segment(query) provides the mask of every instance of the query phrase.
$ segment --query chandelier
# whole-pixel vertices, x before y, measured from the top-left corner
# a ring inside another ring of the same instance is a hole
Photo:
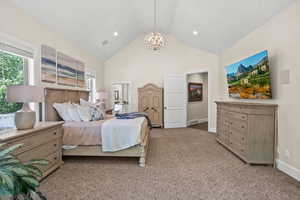
[[[144,39],[146,47],[153,50],[158,50],[165,45],[165,40],[161,33],[160,34],[157,30],[157,19],[156,8],[157,10],[156,4],[156,0],[154,0],[154,31],[146,35],[145,39]]]

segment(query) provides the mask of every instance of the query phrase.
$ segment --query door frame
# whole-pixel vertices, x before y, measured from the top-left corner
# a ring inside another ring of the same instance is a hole
[[[200,73],[207,73],[208,75],[208,131],[211,132],[215,132],[211,127],[211,120],[212,104],[213,104],[212,99],[212,91],[211,93],[212,85],[212,81],[209,68],[203,68],[200,70],[190,71],[185,73],[185,77],[186,81],[185,80],[186,95],[185,99],[186,107],[186,118],[187,120],[187,116],[188,108],[187,110],[188,104],[188,99],[187,95],[189,94],[187,92],[188,88],[188,75]]]
[[[128,112],[132,112],[132,82],[130,81],[112,81],[110,87],[111,87],[110,91],[111,92],[111,96],[112,99],[114,94],[111,91],[112,91],[112,88],[114,84],[128,84]],[[113,102],[111,98],[111,103],[113,106]]]

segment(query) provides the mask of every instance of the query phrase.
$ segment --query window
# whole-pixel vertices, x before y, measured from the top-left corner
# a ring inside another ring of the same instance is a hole
[[[11,85],[24,84],[28,84],[32,81],[28,73],[33,69],[29,66],[32,65],[33,61],[32,59],[33,55],[27,52],[17,48],[15,48],[9,45],[4,44],[0,42],[0,132],[7,129],[14,128],[15,124],[14,123],[14,113],[22,108],[22,103],[6,102],[5,98],[7,86]],[[24,56],[30,56],[30,58]]]
[[[96,92],[97,94],[96,87],[96,78],[95,73],[91,72],[86,72],[86,82],[87,88],[90,92],[89,101],[95,103],[96,101]]]

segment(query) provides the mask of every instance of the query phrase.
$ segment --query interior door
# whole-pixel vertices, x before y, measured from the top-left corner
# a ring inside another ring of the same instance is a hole
[[[165,76],[164,81],[164,124],[165,128],[175,128],[186,127],[186,121],[187,116],[186,103],[187,98],[186,85],[186,78],[184,74],[170,74]]]

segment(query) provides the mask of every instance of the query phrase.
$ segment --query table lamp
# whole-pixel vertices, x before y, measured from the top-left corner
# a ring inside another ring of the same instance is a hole
[[[105,102],[108,98],[108,93],[106,91],[100,90],[101,91],[97,91],[97,95],[96,98],[98,102],[104,110],[105,108]]]
[[[29,106],[30,101],[31,102],[43,102],[44,98],[44,91],[43,87],[34,86],[28,85],[12,85],[7,87],[6,97],[6,101],[10,102],[14,102],[23,103],[23,105],[22,109],[16,112],[15,115],[15,125],[18,130],[28,129],[33,128],[36,122],[36,112],[31,110]]]

